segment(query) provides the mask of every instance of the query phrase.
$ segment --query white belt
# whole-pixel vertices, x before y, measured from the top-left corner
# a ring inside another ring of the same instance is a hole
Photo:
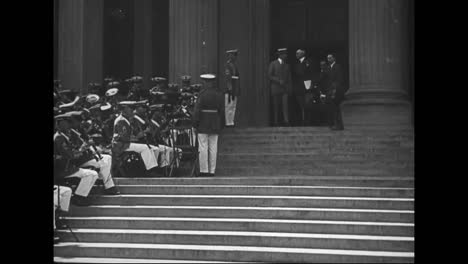
[[[231,76],[232,79],[239,79],[239,76]]]
[[[205,112],[216,113],[219,111],[217,110],[201,110],[201,112]]]

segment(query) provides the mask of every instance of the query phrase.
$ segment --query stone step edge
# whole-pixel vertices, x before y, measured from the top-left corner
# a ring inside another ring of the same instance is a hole
[[[282,175],[280,176],[276,175],[272,176],[268,175],[257,175],[246,178],[247,177],[238,177],[234,176],[230,177],[217,177],[213,178],[209,177],[176,177],[160,177],[152,178],[146,177],[124,178],[118,178],[116,179],[129,180],[140,180],[144,179],[161,180],[165,180],[169,179],[176,180],[195,180],[200,179],[233,180],[297,180],[354,180],[358,181],[363,180],[367,180],[398,181],[414,181],[414,177],[402,176],[338,176],[308,176],[286,175]]]
[[[263,263],[261,262],[231,262],[217,261],[195,260],[188,260],[166,259],[144,259],[122,258],[96,258],[88,257],[90,258],[78,257],[54,257],[54,263],[210,263],[216,264],[219,263],[236,263],[240,264],[249,263]]]
[[[234,199],[279,199],[290,200],[294,199],[299,200],[351,200],[374,201],[395,201],[414,202],[414,198],[399,198],[377,197],[361,197],[349,196],[345,197],[335,196],[296,196],[290,195],[286,196],[282,195],[201,195],[171,194],[129,194],[111,195],[107,195],[99,195],[96,197],[105,197],[112,198],[116,197],[127,198],[191,198],[209,198],[216,199],[218,198],[223,199],[227,198]]]
[[[392,241],[396,242],[401,241],[414,241],[414,237],[404,236],[391,236],[369,235],[330,234],[320,233],[303,233],[281,232],[249,231],[234,231],[224,230],[220,231],[202,230],[168,230],[154,229],[150,230],[146,229],[110,229],[94,228],[96,229],[88,228],[73,228],[71,229],[74,233],[111,234],[148,235],[181,235],[204,236],[216,236],[233,237],[237,236],[246,237],[263,237],[286,238],[298,238],[321,239],[350,240],[375,241]],[[72,233],[67,229],[63,230],[59,230],[58,233]]]
[[[171,184],[162,184],[158,185],[152,184],[120,184],[119,187],[132,188],[151,188],[166,187],[189,188],[243,188],[254,188],[287,189],[338,189],[369,190],[414,190],[414,188],[402,187],[383,187],[349,186],[317,186],[311,185],[307,186],[301,185],[290,185],[286,186],[276,185],[206,185],[187,185],[179,184],[181,185]]]
[[[269,252],[274,253],[307,254],[345,255],[352,256],[385,257],[391,257],[414,258],[414,252],[404,252],[382,251],[350,250],[325,249],[305,248],[292,248],[270,247],[235,246],[203,245],[170,244],[150,244],[128,243],[91,243],[69,242],[65,242],[54,245],[54,248],[68,247],[79,248],[97,248],[132,249],[151,249],[155,250],[162,249],[183,250],[206,251],[226,251],[249,252]]]
[[[182,221],[205,222],[247,222],[268,223],[309,224],[318,224],[341,225],[350,225],[373,226],[397,226],[401,227],[403,226],[414,227],[414,223],[394,222],[377,222],[355,221],[346,221],[326,220],[322,220],[280,219],[276,219],[248,218],[213,218],[191,217],[130,217],[108,216],[68,216],[64,219],[73,220],[119,220],[142,221]]]

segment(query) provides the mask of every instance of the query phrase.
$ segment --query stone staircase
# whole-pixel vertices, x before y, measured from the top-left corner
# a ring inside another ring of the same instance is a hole
[[[344,131],[332,132],[319,128],[263,128],[259,129],[231,129],[220,137],[220,155],[216,178],[116,178],[123,196],[93,195],[93,205],[88,207],[72,207],[67,220],[80,242],[76,242],[68,230],[61,231],[63,242],[54,246],[55,262],[122,263],[244,263],[267,262],[414,262],[414,218],[413,137],[411,131]],[[376,162],[375,166],[364,166]]]

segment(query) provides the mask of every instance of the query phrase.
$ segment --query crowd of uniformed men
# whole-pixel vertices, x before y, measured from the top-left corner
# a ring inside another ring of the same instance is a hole
[[[103,83],[89,83],[87,94],[79,94],[62,86],[59,80],[54,80],[54,117],[55,121],[54,148],[54,229],[63,227],[59,222],[56,226],[55,215],[57,208],[61,213],[68,212],[70,203],[79,206],[86,206],[90,204],[88,196],[96,181],[101,178],[104,188],[104,195],[120,195],[112,177],[119,173],[127,176],[122,168],[125,160],[130,161],[135,157],[143,162],[145,175],[150,176],[167,175],[168,168],[178,168],[183,152],[178,146],[182,141],[195,148],[198,155],[200,176],[215,176],[218,135],[223,127],[234,127],[237,100],[240,96],[240,79],[236,61],[238,50],[226,50],[227,60],[220,87],[215,87],[215,74],[201,74],[202,84],[191,84],[191,77],[187,75],[181,76],[181,85],[170,83],[163,77],[155,77],[151,79],[154,85],[151,89],[144,89],[142,76],[134,76],[125,80],[117,80],[113,78],[105,78]],[[333,54],[328,56],[329,65],[324,61],[320,66],[320,72],[314,75],[310,60],[306,59],[304,50],[297,50],[296,55],[298,62],[291,71],[285,60],[287,49],[277,49],[278,59],[271,62],[268,71],[272,100],[274,107],[274,125],[278,125],[281,104],[284,124],[288,125],[287,97],[294,94],[303,111],[306,103],[311,100],[316,101],[327,102],[335,107],[330,116],[330,128],[337,130],[343,129],[339,105],[344,93],[340,66],[336,64]],[[71,179],[78,180],[72,195]]]

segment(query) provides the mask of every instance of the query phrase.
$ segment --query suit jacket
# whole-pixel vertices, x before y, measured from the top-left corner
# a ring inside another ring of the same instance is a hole
[[[304,82],[304,81],[309,80],[311,80],[311,90],[313,87],[313,83],[317,82],[316,69],[314,69],[313,64],[311,60],[307,58],[305,58],[302,62],[298,61],[295,65],[294,64],[292,77],[293,79],[293,90],[294,94],[299,95],[304,95],[306,88]]]
[[[275,60],[270,63],[268,70],[268,76],[270,81],[271,95],[277,95],[286,93],[291,94],[292,92],[291,74],[289,65],[284,62],[282,64],[277,60]],[[280,80],[284,82],[283,84],[280,84]]]
[[[227,93],[230,90],[232,90],[232,94],[235,96],[240,96],[240,85],[239,72],[237,66],[234,62],[228,61],[225,65],[225,85],[223,88],[223,93]]]
[[[209,134],[219,134],[224,124],[223,119],[225,114],[224,111],[224,99],[222,93],[213,88],[209,88],[201,91],[195,105],[193,118],[194,126],[198,129],[198,133]]]
[[[342,101],[344,98],[345,89],[343,81],[343,73],[341,65],[337,63],[335,63],[331,68],[329,72],[330,83],[331,87],[332,90],[336,90],[336,97],[335,97],[337,101]]]

